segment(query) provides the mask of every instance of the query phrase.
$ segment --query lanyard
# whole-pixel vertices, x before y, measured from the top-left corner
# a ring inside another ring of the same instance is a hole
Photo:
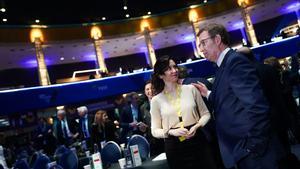
[[[180,102],[181,98],[180,99],[181,95],[181,86],[179,85],[177,85],[176,90],[176,97],[174,100],[173,98],[170,94],[169,92],[164,92],[169,102],[171,103],[172,107],[174,107],[177,113],[179,119],[180,127],[183,128],[184,128],[184,125],[182,117],[181,106]],[[180,141],[184,141],[185,139],[185,137],[184,136],[180,136],[179,139]]]

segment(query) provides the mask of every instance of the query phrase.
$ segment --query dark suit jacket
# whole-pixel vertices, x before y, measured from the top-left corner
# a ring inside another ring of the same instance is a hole
[[[78,132],[79,130],[79,135],[80,139],[84,139],[83,128],[82,129],[83,118],[79,118],[79,121],[78,130],[79,128]],[[88,121],[88,130],[91,138],[92,131],[92,127],[93,119],[92,115],[88,115],[87,119]]]
[[[120,126],[122,130],[121,131],[120,136],[121,142],[127,141],[126,140],[127,134],[130,133],[128,132],[134,129],[130,127],[129,123],[133,122],[133,119],[131,107],[130,105],[125,105],[127,106],[124,106],[121,112],[120,117]],[[138,117],[137,121],[140,122],[142,119],[141,113],[139,109],[140,108],[137,108],[138,112]]]
[[[53,129],[55,133],[56,138],[59,143],[60,144],[64,144],[68,145],[70,143],[71,139],[72,138],[65,138],[63,134],[61,120],[57,119],[56,120],[53,126]],[[67,119],[68,126],[71,133],[73,134],[72,127],[71,128],[69,122]]]
[[[286,131],[287,129],[287,117],[288,115],[286,106],[283,95],[282,86],[281,82],[280,81],[280,77],[279,72],[276,71],[276,69],[269,65],[258,63],[260,62],[254,62],[254,65],[257,71],[258,75],[263,91],[270,106],[270,113],[272,128],[276,131]]]
[[[216,130],[220,147],[220,149],[224,164],[227,168],[232,167],[240,160],[251,152],[259,154],[265,152],[267,147],[270,133],[269,108],[268,104],[264,96],[254,67],[247,58],[231,50],[226,55],[216,74],[216,78],[214,82],[212,91],[209,97],[209,101],[211,101],[215,113],[216,125]]]
[[[111,121],[107,121],[104,128],[102,127],[101,126],[101,131],[99,131],[98,126],[98,124],[94,123],[92,125],[92,138],[93,144],[97,144],[99,148],[100,146],[101,148],[101,144],[99,144],[103,141],[113,141],[118,142],[118,137],[116,132],[116,128],[115,124]]]

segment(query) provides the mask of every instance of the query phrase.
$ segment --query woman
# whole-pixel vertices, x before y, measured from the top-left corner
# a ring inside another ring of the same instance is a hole
[[[180,85],[178,82],[178,68],[174,61],[169,56],[165,56],[158,59],[154,66],[154,72],[152,76],[152,84],[155,95],[151,101],[151,131],[153,136],[159,138],[165,138],[165,148],[168,164],[171,169],[188,168],[193,168],[214,169],[216,168],[212,154],[207,141],[203,133],[199,129],[205,125],[210,120],[210,114],[202,99],[201,95],[195,87],[191,85]]]
[[[107,115],[106,111],[102,110],[98,110],[95,115],[94,122],[92,125],[92,135],[93,143],[98,145],[98,147],[102,148],[100,143],[104,143],[108,141],[113,141],[117,142],[118,137],[117,136],[116,127],[113,122],[109,120]]]

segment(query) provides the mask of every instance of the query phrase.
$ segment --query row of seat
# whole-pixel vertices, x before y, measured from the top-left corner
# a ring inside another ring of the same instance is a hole
[[[120,146],[116,143],[112,141],[110,141],[106,143],[101,152],[101,157],[104,164],[104,165],[108,165],[113,163],[117,163],[120,158],[122,158],[122,151]],[[128,150],[130,146],[134,145],[138,145],[138,147],[141,158],[143,161],[150,157],[150,145],[146,138],[140,135],[133,135],[128,141],[127,146]]]
[[[14,168],[19,169],[30,169],[32,165],[32,169],[61,169],[59,168],[68,169],[78,169],[78,158],[75,152],[68,148],[62,145],[57,148],[54,154],[54,159],[57,159],[57,164],[49,168],[49,163],[51,162],[48,156],[39,152],[34,153],[34,154],[31,158],[32,164],[28,164],[27,159],[22,158],[18,159],[14,165]],[[122,152],[121,148],[117,143],[113,141],[108,141],[104,146],[101,151],[101,157],[104,166],[109,165],[113,163],[117,163],[120,158],[122,158]],[[143,136],[139,135],[133,135],[128,141],[127,148],[133,145],[138,145],[139,150],[141,158],[143,161],[150,157],[150,146],[147,140]]]

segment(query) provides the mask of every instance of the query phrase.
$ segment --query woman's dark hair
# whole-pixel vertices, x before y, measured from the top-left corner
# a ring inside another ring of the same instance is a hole
[[[163,56],[159,58],[158,59],[154,66],[154,71],[152,75],[151,81],[153,90],[153,94],[156,95],[163,91],[165,85],[163,80],[158,76],[163,75],[164,75],[164,73],[169,67],[169,61],[171,60],[170,56]]]

